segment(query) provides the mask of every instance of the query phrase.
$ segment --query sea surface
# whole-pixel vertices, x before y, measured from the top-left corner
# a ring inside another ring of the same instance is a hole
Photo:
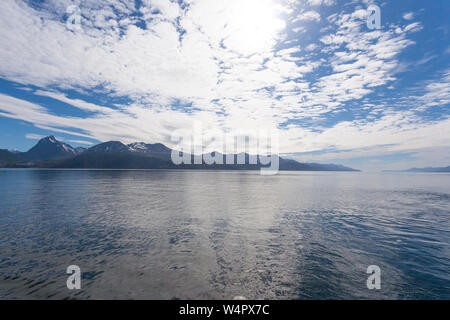
[[[260,176],[258,171],[177,171],[149,170],[145,171],[69,170],[5,170],[0,170],[0,299],[230,299],[239,295],[251,299],[450,299],[450,173],[428,173],[282,172],[275,176]],[[82,271],[81,290],[68,290],[66,269],[70,265],[78,265]],[[372,265],[380,266],[381,274],[381,290],[369,290],[366,283],[369,276],[366,269]]]

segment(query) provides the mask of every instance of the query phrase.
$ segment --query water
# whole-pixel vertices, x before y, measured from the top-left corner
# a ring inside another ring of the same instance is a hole
[[[0,298],[63,299],[228,299],[238,296],[259,299],[450,299],[450,174],[391,174],[284,172],[272,177],[261,177],[258,172],[152,171],[0,170]],[[69,291],[66,286],[66,267],[77,264],[83,273],[81,291]],[[367,290],[368,265],[378,265],[381,269],[381,290]]]

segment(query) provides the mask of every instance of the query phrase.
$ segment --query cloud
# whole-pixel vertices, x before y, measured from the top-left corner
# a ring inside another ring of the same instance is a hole
[[[319,13],[315,11],[311,10],[309,11],[307,11],[300,14],[292,21],[293,23],[301,21],[315,21],[319,22],[321,19],[321,17]]]
[[[408,20],[412,20],[414,17],[414,13],[412,12],[407,12],[409,13],[405,13],[403,16],[403,19]]]
[[[436,81],[437,80],[430,80],[425,83],[425,93],[419,96],[417,96],[414,98],[421,103],[419,107],[415,109],[419,111],[423,111],[431,107],[438,106],[445,106],[450,104],[450,69],[446,69],[443,73],[442,77]]]
[[[113,109],[106,107],[99,106],[91,103],[86,102],[80,99],[70,99],[65,95],[61,93],[55,92],[43,91],[39,90],[34,92],[37,95],[49,97],[62,102],[66,103],[75,107],[81,110],[86,111],[97,113],[102,113],[107,114],[113,112]]]
[[[45,137],[44,135],[33,134],[29,133],[30,134],[26,134],[25,137],[28,139],[35,140],[39,140]]]
[[[93,143],[89,141],[81,140],[67,140],[67,142],[79,144],[86,145],[93,145]]]
[[[417,32],[422,30],[423,28],[422,24],[420,22],[416,22],[408,25],[404,28],[404,32]]]
[[[336,4],[336,0],[307,0],[307,3],[312,6],[319,6],[323,4],[323,5],[327,6],[331,6]]]
[[[317,45],[313,43],[314,44],[310,44],[304,49],[308,51],[313,51],[318,48],[318,45]]]

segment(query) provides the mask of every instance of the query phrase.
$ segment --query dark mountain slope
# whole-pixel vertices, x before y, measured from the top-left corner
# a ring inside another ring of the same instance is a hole
[[[131,152],[130,148],[124,144],[118,141],[109,141],[111,142],[107,142],[99,144],[88,149],[86,152],[91,153],[97,152],[100,153],[126,153]]]
[[[23,162],[23,159],[21,155],[20,154],[11,152],[7,150],[4,150],[0,149],[0,167],[7,167],[15,165],[16,163]]]
[[[174,166],[169,162],[161,159],[148,157],[148,156],[126,153],[120,153],[108,152],[110,153],[94,152],[86,152],[73,158],[53,163],[47,164],[48,167],[57,168],[63,168],[108,169],[156,169],[171,168]]]

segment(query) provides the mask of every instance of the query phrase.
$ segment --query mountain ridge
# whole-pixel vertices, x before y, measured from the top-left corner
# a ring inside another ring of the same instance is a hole
[[[175,165],[171,159],[172,150],[161,143],[149,144],[142,142],[136,142],[127,145],[119,141],[109,141],[98,144],[88,149],[81,148],[74,148],[68,144],[59,141],[53,136],[48,136],[38,141],[36,145],[26,152],[20,153],[13,153],[7,150],[0,150],[0,167],[61,168],[111,169],[193,169],[216,170],[258,170],[264,167],[258,160],[255,164],[250,164],[249,158],[257,156],[244,153],[245,164],[224,165],[220,164],[208,165],[203,159],[202,164],[190,164]],[[279,157],[279,170],[306,171],[358,171],[360,170],[334,164],[301,163],[291,159],[286,159]],[[221,156],[225,163],[226,155],[213,151],[213,155]],[[237,164],[238,154],[230,154],[233,158]],[[191,154],[189,158],[199,157]]]

